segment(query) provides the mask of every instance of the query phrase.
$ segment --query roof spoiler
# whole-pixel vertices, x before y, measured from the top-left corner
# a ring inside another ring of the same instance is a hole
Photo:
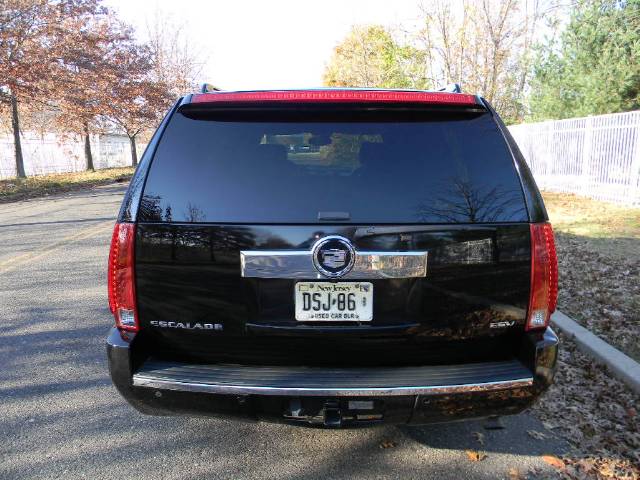
[[[213,104],[221,106],[302,104],[370,104],[389,105],[393,104],[430,105],[439,105],[451,107],[485,108],[476,95],[445,91],[399,90],[371,89],[327,89],[305,90],[276,90],[254,91],[225,91],[209,89],[205,92],[199,93],[185,97],[182,105],[189,104]]]

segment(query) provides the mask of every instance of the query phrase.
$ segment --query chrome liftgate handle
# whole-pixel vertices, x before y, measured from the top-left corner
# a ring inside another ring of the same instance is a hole
[[[314,265],[313,256],[313,250],[257,250],[253,251],[241,251],[241,276],[248,278],[322,279],[327,277],[318,271]],[[391,279],[425,277],[427,272],[427,262],[428,252],[424,251],[401,252],[389,251],[361,251],[355,250],[355,260],[350,271],[339,278],[347,280],[352,279],[362,280],[377,279]]]

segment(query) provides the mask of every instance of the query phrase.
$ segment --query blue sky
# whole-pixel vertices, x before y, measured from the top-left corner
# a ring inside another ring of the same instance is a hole
[[[347,33],[352,24],[415,25],[419,5],[417,0],[324,0],[320,1],[288,0],[253,1],[247,0],[218,1],[180,0],[106,0],[106,4],[114,8],[122,19],[136,28],[143,38],[147,23],[158,7],[178,24],[186,24],[191,41],[204,53],[205,62],[202,79],[227,89],[276,88],[300,88],[321,86],[323,67],[329,60],[333,49]]]

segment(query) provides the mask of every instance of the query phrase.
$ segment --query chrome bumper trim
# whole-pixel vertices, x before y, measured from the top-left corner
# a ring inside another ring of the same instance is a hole
[[[279,396],[334,396],[338,397],[361,396],[371,397],[378,396],[427,395],[457,394],[506,390],[529,387],[533,385],[533,377],[501,381],[457,385],[392,387],[388,388],[308,388],[230,385],[184,382],[154,378],[147,378],[143,375],[136,374],[133,378],[133,386],[165,390],[201,393],[244,395],[249,394]]]
[[[314,266],[312,250],[296,251],[274,250],[272,251],[241,251],[241,276],[248,278],[326,279]],[[428,253],[424,251],[409,252],[369,251],[355,251],[355,262],[352,269],[339,279],[353,279],[362,280],[425,277],[427,270],[427,259]]]

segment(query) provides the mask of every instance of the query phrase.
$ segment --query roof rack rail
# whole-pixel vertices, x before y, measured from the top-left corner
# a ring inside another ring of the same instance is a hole
[[[209,93],[223,90],[211,84],[207,83],[202,83],[200,88],[200,92],[198,93]]]
[[[443,92],[456,93],[462,93],[462,91],[461,87],[459,83],[451,83],[437,89],[437,91]]]

